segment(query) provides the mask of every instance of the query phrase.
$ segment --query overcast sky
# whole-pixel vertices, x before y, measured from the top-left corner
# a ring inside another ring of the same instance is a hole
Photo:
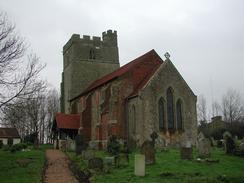
[[[171,55],[170,58],[194,92],[198,96],[202,94],[206,97],[209,104],[213,100],[220,100],[221,96],[230,88],[238,90],[244,98],[244,1],[240,0],[155,0],[148,1],[142,0],[127,0],[120,1],[110,0],[9,0],[0,0],[0,10],[6,12],[10,20],[15,23],[18,31],[30,45],[30,49],[38,55],[44,63],[48,64],[42,76],[54,86],[59,89],[62,69],[62,47],[69,39],[73,33],[77,33],[81,35],[101,36],[102,32],[109,29],[117,30],[118,34],[118,41],[120,60],[122,66],[137,57],[152,49],[156,50],[160,56],[164,59],[164,54],[167,50]]]

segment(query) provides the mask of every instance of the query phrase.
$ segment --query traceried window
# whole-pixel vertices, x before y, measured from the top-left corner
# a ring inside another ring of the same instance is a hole
[[[177,128],[178,130],[182,130],[183,129],[183,125],[182,112],[182,103],[180,99],[178,99],[176,104],[176,108],[177,120]]]
[[[164,101],[162,97],[161,97],[158,102],[158,114],[159,124],[159,128],[160,130],[165,129],[165,122],[164,118],[165,120],[164,105]]]
[[[166,93],[167,99],[167,113],[168,125],[168,129],[172,130],[173,128],[174,130],[174,112],[173,97],[173,93],[172,88],[168,88],[167,91],[167,95]]]

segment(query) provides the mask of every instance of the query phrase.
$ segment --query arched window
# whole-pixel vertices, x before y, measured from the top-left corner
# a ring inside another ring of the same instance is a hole
[[[168,129],[174,129],[174,114],[173,99],[173,93],[172,88],[168,88],[167,91],[167,113],[168,125]]]
[[[131,122],[131,129],[132,127],[131,131],[134,135],[136,132],[136,110],[134,104],[132,107],[131,116],[131,120],[132,124]]]
[[[178,130],[182,130],[183,129],[183,125],[182,120],[183,122],[182,117],[182,103],[180,99],[179,98],[176,104],[176,108],[177,118],[177,126]]]
[[[159,125],[159,129],[164,129],[165,127],[165,123],[164,118],[165,120],[164,105],[164,101],[162,97],[161,97],[158,102],[158,113]]]

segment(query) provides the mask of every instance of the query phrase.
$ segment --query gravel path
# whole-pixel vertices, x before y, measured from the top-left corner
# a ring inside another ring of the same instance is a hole
[[[47,150],[46,153],[47,167],[45,173],[45,178],[44,183],[79,183],[79,181],[75,178],[73,174],[69,168],[68,163],[69,165],[69,160],[65,154],[59,150]]]

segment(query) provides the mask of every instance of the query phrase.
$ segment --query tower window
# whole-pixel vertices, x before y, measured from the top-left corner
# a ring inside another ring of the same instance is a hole
[[[89,59],[95,59],[95,53],[94,49],[90,49]]]

